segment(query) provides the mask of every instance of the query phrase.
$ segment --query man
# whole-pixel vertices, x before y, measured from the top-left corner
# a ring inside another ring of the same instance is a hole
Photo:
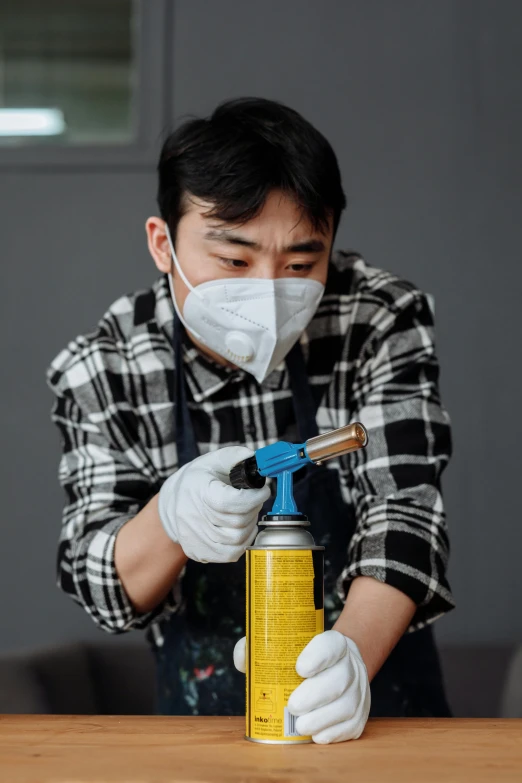
[[[162,277],[148,290],[117,300],[90,335],[75,339],[52,363],[48,377],[56,398],[53,416],[64,439],[60,477],[67,494],[58,559],[59,585],[84,607],[101,628],[113,633],[146,628],[157,662],[160,710],[168,714],[241,714],[244,709],[244,681],[232,663],[233,644],[244,635],[244,553],[255,537],[258,513],[269,500],[269,490],[235,490],[227,481],[230,468],[260,447],[277,440],[298,441],[359,419],[369,430],[368,448],[328,463],[314,487],[307,476],[296,484],[300,510],[310,516],[318,543],[326,545],[326,632],[311,640],[296,665],[304,680],[289,700],[289,709],[298,716],[297,730],[323,743],[359,737],[368,718],[370,681],[374,715],[448,715],[430,623],[454,606],[445,575],[449,547],[439,480],[450,454],[449,422],[439,398],[432,316],[425,296],[410,284],[366,264],[357,254],[332,250],[345,200],[336,157],[327,140],[295,111],[272,101],[247,98],[224,103],[208,118],[188,121],[167,139],[159,160],[158,216],[146,220],[148,248]],[[244,671],[244,644],[241,639],[234,650],[236,666]]]

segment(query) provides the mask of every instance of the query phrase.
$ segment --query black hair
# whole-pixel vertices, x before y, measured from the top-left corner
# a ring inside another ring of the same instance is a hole
[[[327,139],[296,111],[278,102],[260,98],[244,97],[221,103],[208,118],[191,118],[170,134],[164,143],[158,165],[159,180],[157,198],[161,216],[168,223],[173,239],[179,222],[185,211],[186,196],[190,194],[213,205],[207,215],[221,221],[241,225],[256,216],[261,210],[270,191],[278,189],[292,197],[315,229],[326,232],[329,217],[333,216],[333,232],[335,236],[342,212],[346,205],[337,158]]]

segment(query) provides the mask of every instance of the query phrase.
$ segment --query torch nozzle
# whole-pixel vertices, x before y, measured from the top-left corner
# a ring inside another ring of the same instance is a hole
[[[305,444],[307,454],[311,461],[317,464],[329,459],[340,456],[359,449],[365,447],[368,441],[367,431],[361,423],[357,422],[309,439]]]

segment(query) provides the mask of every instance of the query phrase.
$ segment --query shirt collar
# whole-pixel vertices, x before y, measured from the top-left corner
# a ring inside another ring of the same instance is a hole
[[[203,354],[190,339],[184,328],[182,340],[183,359],[186,380],[193,398],[195,402],[199,403],[215,395],[229,384],[235,384],[248,380],[255,384],[255,379],[249,373],[239,368],[231,368],[219,364]],[[160,329],[172,346],[173,342],[174,310],[167,278],[164,276],[155,283],[156,308],[155,313],[157,322]],[[260,384],[261,389],[274,391],[288,387],[288,373],[284,361]]]

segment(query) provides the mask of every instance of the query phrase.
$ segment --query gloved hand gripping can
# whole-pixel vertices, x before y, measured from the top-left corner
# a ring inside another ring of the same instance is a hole
[[[316,546],[309,530],[310,521],[297,509],[292,491],[292,474],[308,463],[315,464],[363,447],[367,442],[367,433],[363,426],[358,423],[313,438],[301,444],[279,442],[257,451],[254,456],[234,467],[230,475],[231,483],[238,488],[256,488],[263,485],[267,476],[277,477],[277,492],[272,511],[258,522],[263,528],[246,554],[247,580],[246,653],[246,739],[261,743],[290,744],[309,743],[313,738],[297,734],[294,717],[287,709],[288,698],[302,680],[295,668],[297,657],[312,637],[324,630],[323,576],[324,568],[324,547]]]

